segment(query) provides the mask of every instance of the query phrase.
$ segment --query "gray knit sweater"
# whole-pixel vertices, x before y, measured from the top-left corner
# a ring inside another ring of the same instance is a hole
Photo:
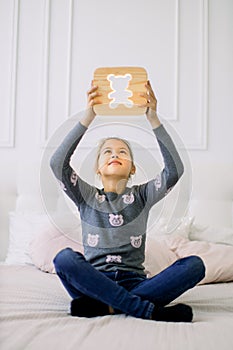
[[[171,190],[183,173],[183,164],[177,151],[170,137],[166,131],[163,125],[153,130],[158,142],[162,155],[164,163],[164,169],[152,179],[146,183],[130,187],[126,187],[124,192],[120,194],[112,192],[108,192],[90,185],[80,178],[70,166],[70,159],[87,128],[79,122],[68,134],[53,155],[50,164],[54,174],[61,184],[64,191],[71,198],[78,208],[80,214],[82,225],[82,233],[85,258],[97,269],[103,271],[114,271],[119,270],[134,271],[144,275],[145,245],[147,224],[149,212],[152,206],[160,200]]]

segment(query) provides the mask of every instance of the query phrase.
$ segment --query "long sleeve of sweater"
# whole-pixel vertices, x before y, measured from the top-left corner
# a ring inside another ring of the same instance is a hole
[[[84,126],[79,122],[67,135],[63,141],[56,150],[54,154],[52,156],[50,161],[50,165],[55,176],[59,181],[62,181],[63,173],[70,165],[70,159],[80,141],[87,129],[85,126]]]

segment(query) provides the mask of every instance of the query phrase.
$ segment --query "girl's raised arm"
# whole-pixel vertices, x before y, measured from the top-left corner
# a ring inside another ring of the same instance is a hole
[[[95,98],[100,95],[97,90],[98,90],[98,86],[94,86],[92,85],[91,89],[87,91],[87,108],[85,112],[84,116],[78,124],[69,132],[55,152],[52,157],[50,161],[50,165],[56,177],[59,181],[62,181],[62,173],[63,169],[69,166],[70,159],[77,146],[88,127],[94,119],[96,115],[92,107],[99,102]]]
[[[160,126],[161,124],[157,115],[157,100],[150,83],[150,81],[147,81],[147,83],[145,85],[147,92],[140,95],[146,99],[146,103],[140,106],[141,107],[147,107],[146,114],[146,116],[152,127],[152,129],[154,129]]]
[[[152,205],[153,205],[165,196],[174,186],[183,174],[184,170],[183,163],[173,142],[170,136],[164,127],[161,123],[157,115],[157,100],[151,86],[149,80],[146,85],[147,93],[140,94],[145,98],[147,102],[140,106],[147,107],[146,116],[152,127],[155,136],[158,142],[163,159],[164,163],[164,167],[161,172],[162,173],[156,175],[155,178],[148,182],[148,183],[141,186],[141,190],[143,194],[146,201]]]
[[[93,105],[99,102],[95,98],[100,95],[97,91],[98,87],[92,86],[90,90],[87,93],[87,108],[84,116],[81,121],[77,123],[73,129],[68,133],[62,142],[51,157],[50,164],[52,170],[55,176],[59,181],[62,185],[63,188],[69,197],[78,205],[82,199],[84,193],[90,191],[91,186],[84,182],[76,173],[72,168],[70,164],[70,160],[75,150],[84,134],[89,126],[96,116],[93,109]],[[82,187],[82,191],[80,190],[80,186]]]
[[[102,96],[101,95],[98,91],[98,86],[94,86],[92,81],[92,84],[91,89],[87,91],[87,107],[86,112],[84,116],[81,121],[80,121],[83,126],[88,127],[94,119],[96,115],[93,108],[94,105],[100,103],[98,100],[98,96]]]

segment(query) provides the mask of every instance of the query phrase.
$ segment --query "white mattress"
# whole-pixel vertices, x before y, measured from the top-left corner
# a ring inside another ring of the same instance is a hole
[[[1,307],[0,308],[1,318],[0,339],[1,349],[8,350],[35,350],[39,349],[90,350],[96,349],[107,350],[123,350],[127,349],[140,350],[158,349],[187,350],[199,350],[214,349],[229,350],[233,349],[233,283],[226,283],[198,286],[185,294],[177,300],[187,303],[193,307],[194,313],[194,320],[192,324],[158,322],[127,317],[123,315],[98,317],[92,319],[72,317],[68,314],[70,298],[62,286],[56,275],[47,274],[38,270],[32,266],[0,266],[0,281],[1,285],[0,292]]]

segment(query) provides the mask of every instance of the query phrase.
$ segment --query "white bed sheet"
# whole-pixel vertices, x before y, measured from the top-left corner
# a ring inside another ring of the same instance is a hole
[[[192,306],[194,311],[194,320],[192,324],[157,322],[127,317],[123,315],[98,317],[92,319],[72,317],[68,314],[70,298],[62,286],[56,275],[44,273],[32,266],[0,266],[0,298],[1,302],[0,311],[1,322],[0,333],[0,348],[6,350],[38,350],[42,349],[87,350],[99,349],[104,350],[126,350],[130,349],[139,350],[162,349],[181,350],[202,350],[210,349],[233,350],[233,283],[224,283],[198,286],[187,292],[176,301],[185,302]]]

